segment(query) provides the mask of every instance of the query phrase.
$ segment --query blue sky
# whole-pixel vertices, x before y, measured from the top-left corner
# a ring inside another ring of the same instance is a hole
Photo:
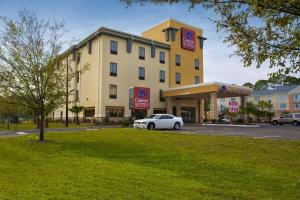
[[[244,68],[238,56],[229,57],[233,49],[222,42],[223,33],[216,33],[216,27],[207,19],[215,16],[211,13],[199,7],[189,11],[187,5],[182,4],[163,6],[148,5],[143,7],[135,6],[127,8],[117,0],[24,0],[0,0],[0,15],[16,18],[20,9],[25,8],[35,11],[39,17],[47,19],[54,18],[59,21],[63,20],[66,24],[68,31],[64,36],[66,40],[78,40],[82,39],[101,26],[105,26],[111,28],[139,35],[144,30],[151,26],[156,24],[167,18],[173,18],[204,29],[204,37],[208,38],[204,47],[204,82],[216,81],[239,84],[247,82],[254,82],[259,79],[266,79],[267,75],[270,71],[266,68],[258,69],[254,68]]]

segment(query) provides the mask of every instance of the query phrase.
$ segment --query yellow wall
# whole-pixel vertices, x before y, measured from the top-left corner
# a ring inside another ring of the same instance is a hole
[[[149,29],[142,33],[142,36],[170,44],[170,63],[169,70],[170,74],[169,87],[175,87],[183,85],[189,85],[195,83],[195,76],[198,75],[200,79],[200,83],[203,83],[203,51],[200,47],[199,40],[197,36],[202,36],[202,30],[198,28],[182,23],[172,19],[169,19]],[[196,42],[195,51],[191,51],[186,49],[181,48],[181,28],[187,28],[193,30],[196,34]],[[165,34],[162,30],[170,27],[177,28],[178,30],[175,37],[175,41],[172,41],[170,36],[169,42],[165,40]],[[181,73],[181,84],[175,84],[175,76],[176,72]],[[176,54],[180,55],[181,62],[181,66],[176,66],[175,57]],[[200,65],[199,70],[195,70],[194,63],[194,59],[199,59],[199,63]]]

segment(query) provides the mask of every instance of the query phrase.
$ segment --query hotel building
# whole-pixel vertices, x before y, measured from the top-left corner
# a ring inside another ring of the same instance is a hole
[[[146,30],[139,36],[102,27],[66,52],[64,61],[70,69],[79,72],[87,65],[89,69],[76,75],[72,81],[69,89],[75,92],[69,97],[70,102],[69,106],[78,105],[85,107],[80,117],[87,118],[92,118],[98,121],[108,120],[113,121],[120,121],[126,118],[141,118],[154,113],[168,113],[183,117],[184,122],[195,123],[203,121],[204,113],[204,101],[210,101],[210,119],[217,119],[217,98],[222,98],[241,95],[242,99],[251,93],[251,89],[246,87],[215,82],[211,83],[204,83],[203,68],[203,48],[205,39],[202,29],[172,19],[168,19]],[[54,117],[63,119],[67,110],[62,106],[53,113]],[[69,112],[70,117],[74,115]]]

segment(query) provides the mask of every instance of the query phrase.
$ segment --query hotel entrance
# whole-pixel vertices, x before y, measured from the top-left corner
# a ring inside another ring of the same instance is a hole
[[[196,117],[195,113],[196,115],[195,109],[196,111],[195,107],[181,107],[181,116],[184,123],[195,123],[196,121]]]
[[[135,120],[140,119],[145,119],[143,118],[147,117],[147,110],[145,109],[135,109],[131,111],[131,115]]]

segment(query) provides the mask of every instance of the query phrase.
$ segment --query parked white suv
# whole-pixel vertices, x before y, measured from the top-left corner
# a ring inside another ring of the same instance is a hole
[[[286,124],[293,124],[294,126],[298,126],[300,123],[300,113],[291,113],[289,114],[284,114],[277,118],[272,118],[271,124],[273,125],[277,125],[277,124],[281,125]]]
[[[144,118],[146,119],[135,120],[134,123],[133,127],[135,128],[139,128],[156,129],[174,129],[178,130],[183,126],[183,122],[181,117],[177,117],[169,114],[154,114]]]

